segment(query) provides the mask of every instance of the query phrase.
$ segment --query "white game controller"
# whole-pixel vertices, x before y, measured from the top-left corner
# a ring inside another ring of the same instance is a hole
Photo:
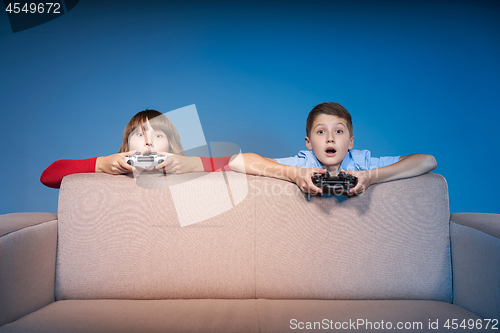
[[[142,168],[149,168],[157,165],[162,163],[167,159],[167,155],[157,155],[157,152],[146,153],[143,155],[138,151],[135,155],[125,156],[125,160],[129,165]]]

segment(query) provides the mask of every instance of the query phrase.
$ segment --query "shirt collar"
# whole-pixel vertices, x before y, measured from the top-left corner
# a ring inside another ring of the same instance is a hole
[[[300,153],[312,162],[305,167],[310,168],[325,168],[317,158],[315,155],[313,150],[303,150],[299,152],[299,156],[300,154]]]
[[[339,170],[340,172],[340,169],[345,170],[359,170],[359,169],[355,164],[352,157],[351,150],[349,150],[346,155],[341,164]]]

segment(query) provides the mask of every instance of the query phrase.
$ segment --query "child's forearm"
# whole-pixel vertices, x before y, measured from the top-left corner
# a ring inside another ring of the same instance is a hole
[[[252,175],[257,175],[276,178],[288,181],[295,182],[293,177],[297,172],[299,168],[283,165],[278,163],[272,159],[263,157],[254,153],[244,153],[242,154],[233,155],[229,163],[229,167],[234,171],[235,171]]]
[[[426,173],[435,169],[437,165],[435,158],[431,155],[419,154],[414,154],[406,157],[398,162],[388,166],[377,169],[369,170],[371,182],[372,184],[384,182],[417,176]]]
[[[252,175],[256,175],[270,177],[287,181],[294,183],[305,193],[309,193],[314,194],[323,192],[320,188],[316,187],[312,181],[313,174],[318,173],[325,173],[326,169],[314,168],[301,168],[293,166],[289,166],[281,164],[272,159],[263,157],[257,154],[251,153],[245,153],[243,154],[234,155],[229,162],[229,167],[234,171],[240,172]]]
[[[45,185],[49,187],[56,188],[60,188],[61,183],[63,178],[68,175],[78,173],[87,173],[94,172],[97,157],[92,157],[94,158],[79,160],[71,160],[67,159],[63,160],[59,160],[51,164],[48,168],[44,170],[39,180]]]

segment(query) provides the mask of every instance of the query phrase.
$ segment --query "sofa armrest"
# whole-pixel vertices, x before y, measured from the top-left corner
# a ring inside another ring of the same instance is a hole
[[[450,216],[450,234],[453,274],[453,303],[481,316],[490,319],[500,319],[500,214],[472,213],[455,213]]]
[[[13,321],[54,301],[55,270],[57,239],[57,215],[52,213],[15,213],[13,214],[0,215],[0,326]]]

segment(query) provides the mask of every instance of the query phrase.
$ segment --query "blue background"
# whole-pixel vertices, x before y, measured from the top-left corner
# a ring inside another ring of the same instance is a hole
[[[196,105],[207,142],[225,141],[238,144],[244,152],[255,152],[267,157],[288,157],[304,149],[305,119],[313,106],[324,101],[337,101],[352,113],[356,149],[370,149],[373,156],[403,155],[422,153],[434,155],[439,165],[435,171],[448,180],[451,212],[482,212],[499,213],[498,140],[500,57],[500,7],[496,1],[425,1],[265,2],[227,2],[99,1],[81,0],[75,8],[53,21],[13,34],[6,13],[0,14],[0,103],[4,146],[3,150],[0,213],[35,211],[57,212],[58,190],[45,187],[38,181],[42,171],[55,160],[66,158],[80,159],[117,153],[124,126],[135,113],[148,107],[164,112],[192,104]]]

